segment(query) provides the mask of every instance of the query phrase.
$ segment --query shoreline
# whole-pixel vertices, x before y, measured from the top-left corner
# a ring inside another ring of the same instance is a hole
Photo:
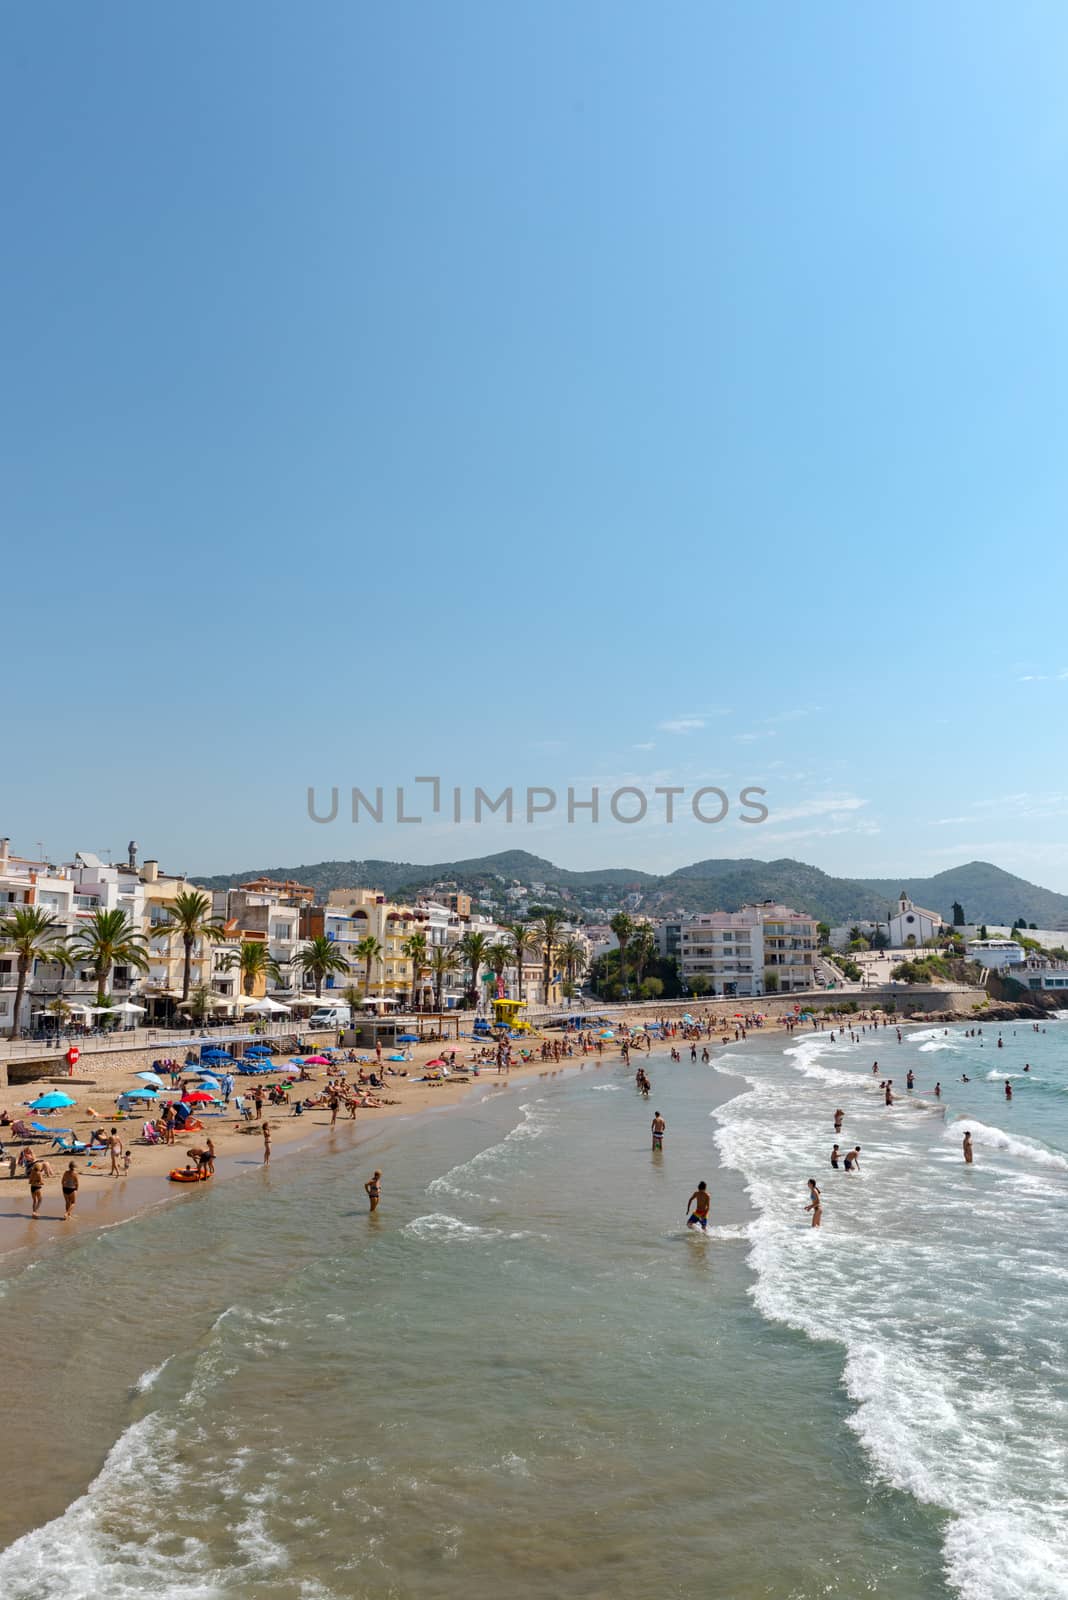
[[[131,1144],[135,1168],[129,1175],[110,1177],[106,1152],[79,1158],[80,1185],[75,1211],[70,1223],[64,1220],[59,1180],[68,1158],[35,1145],[52,1164],[56,1175],[46,1181],[41,1211],[36,1221],[31,1217],[29,1188],[25,1176],[7,1177],[5,1160],[0,1172],[0,1261],[5,1271],[18,1271],[60,1241],[88,1237],[202,1192],[205,1187],[228,1183],[263,1168],[260,1122],[243,1123],[230,1114],[205,1124],[204,1129],[177,1139],[174,1146]],[[480,1076],[429,1084],[412,1078],[390,1080],[383,1092],[394,1103],[358,1110],[354,1120],[345,1111],[331,1130],[327,1108],[315,1108],[296,1119],[288,1108],[263,1107],[272,1133],[272,1166],[298,1154],[335,1154],[347,1128],[351,1148],[385,1122],[421,1118],[429,1113],[471,1108],[511,1083],[555,1079],[588,1069],[618,1068],[622,1063],[618,1041],[612,1041],[601,1055],[577,1053],[558,1061],[521,1061],[499,1075],[494,1065],[481,1064]],[[216,1171],[207,1183],[182,1185],[168,1181],[169,1170],[185,1163],[185,1150],[210,1135],[217,1141]],[[699,1049],[708,1046],[715,1070],[717,1053],[788,1033],[779,1018],[768,1018],[762,1027],[748,1030],[748,1038],[723,1044],[720,1030],[712,1039],[701,1038]],[[87,1118],[81,1102],[104,1099],[100,1080],[78,1096],[80,1104],[60,1114],[79,1136],[91,1122],[112,1125],[109,1115]],[[418,1072],[441,1049],[439,1045],[417,1047],[407,1070]],[[311,1083],[299,1086],[317,1093],[330,1072],[320,1067]],[[109,1099],[129,1075],[117,1069],[110,1072]],[[674,1044],[681,1049],[690,1041],[654,1039],[653,1054]],[[116,1124],[121,1131],[140,1127],[143,1118],[128,1118]],[[7,1143],[11,1154],[23,1147],[16,1138]],[[647,1053],[634,1050],[635,1065]],[[239,1079],[243,1093],[251,1083]]]

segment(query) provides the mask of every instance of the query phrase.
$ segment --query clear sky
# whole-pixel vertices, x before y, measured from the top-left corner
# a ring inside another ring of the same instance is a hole
[[[1062,4],[938,3],[529,2],[65,4],[9,6],[0,70],[4,210],[2,452],[4,702],[1,829],[21,852],[122,849],[132,836],[171,869],[223,871],[355,855],[430,861],[524,846],[571,866],[674,867],[705,855],[791,855],[849,874],[926,873],[977,856],[1068,891],[1066,556],[1068,16]],[[520,824],[316,825],[306,818],[306,787],[392,786],[430,773],[460,787],[766,786],[767,824]]]

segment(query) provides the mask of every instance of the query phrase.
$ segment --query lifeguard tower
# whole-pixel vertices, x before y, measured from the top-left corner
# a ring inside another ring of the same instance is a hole
[[[494,998],[492,1002],[495,1026],[508,1028],[514,1033],[523,1033],[532,1031],[531,1024],[520,1014],[526,1009],[526,1002],[512,999]]]

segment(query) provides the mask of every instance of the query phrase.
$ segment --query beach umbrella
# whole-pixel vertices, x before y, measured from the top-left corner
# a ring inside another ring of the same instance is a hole
[[[35,1100],[28,1103],[28,1108],[36,1110],[51,1110],[74,1105],[76,1100],[62,1092],[51,1092],[40,1096]]]
[[[144,1071],[134,1074],[137,1078],[158,1088],[164,1087],[164,1081],[156,1074],[150,1071]]]
[[[420,1042],[419,1036],[408,1033],[397,1035],[397,1042],[404,1043],[413,1043]]]
[[[213,1098],[212,1094],[203,1090],[194,1090],[185,1094],[182,1098],[184,1102],[189,1104],[196,1103],[204,1103],[211,1102]]]
[[[305,1058],[305,1064],[324,1065],[328,1066],[332,1064],[327,1057],[320,1055],[315,1055]]]
[[[121,1100],[133,1101],[142,1100],[150,1100],[158,1097],[160,1089],[146,1087],[123,1091],[117,1098]]]

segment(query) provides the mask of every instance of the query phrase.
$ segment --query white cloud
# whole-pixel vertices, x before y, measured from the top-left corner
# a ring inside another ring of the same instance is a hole
[[[761,731],[752,731],[734,735],[734,739],[738,742],[747,743],[751,743],[770,738],[775,737],[777,730],[773,729],[768,729]]]
[[[792,807],[781,810],[773,808],[772,814],[774,823],[822,817],[826,816],[833,819],[843,818],[860,810],[868,804],[867,800],[851,794],[832,794],[815,797]]]
[[[719,708],[711,710],[705,710],[684,713],[657,724],[661,731],[677,734],[687,734],[705,728],[709,719],[730,715],[729,709]]]
[[[643,751],[649,751],[655,749],[655,742],[651,741],[638,743],[631,746],[632,749]]]

